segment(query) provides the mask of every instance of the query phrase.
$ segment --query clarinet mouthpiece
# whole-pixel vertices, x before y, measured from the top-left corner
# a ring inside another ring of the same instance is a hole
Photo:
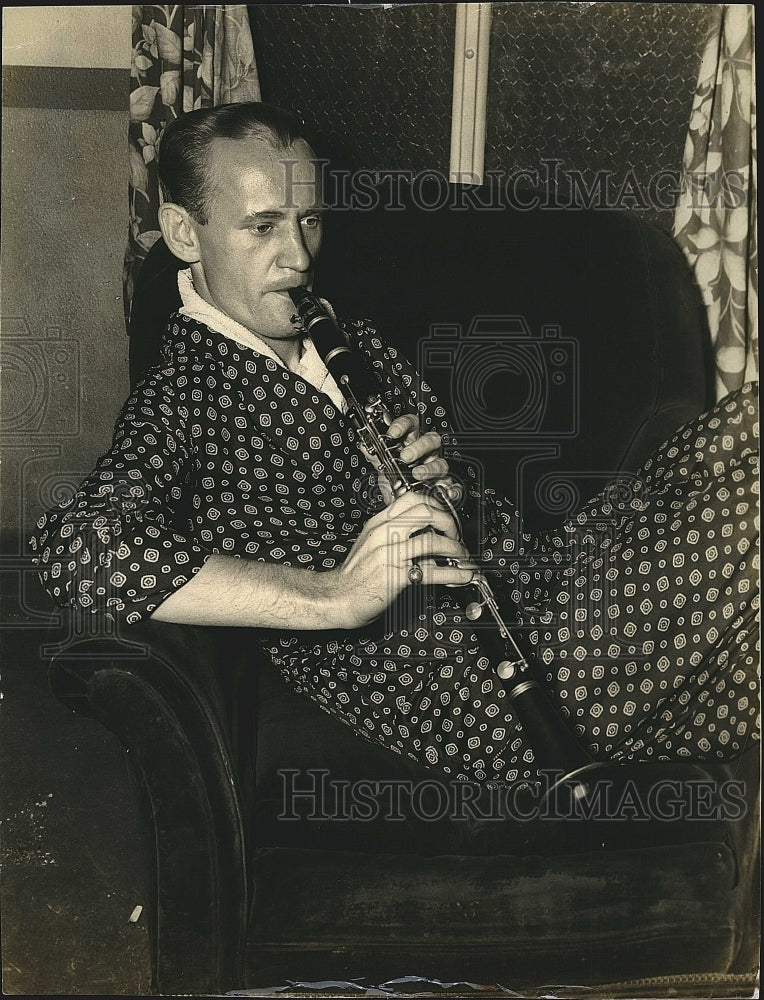
[[[305,286],[295,286],[287,289],[289,295],[293,302],[298,308],[304,302],[310,303],[310,301],[313,297]]]

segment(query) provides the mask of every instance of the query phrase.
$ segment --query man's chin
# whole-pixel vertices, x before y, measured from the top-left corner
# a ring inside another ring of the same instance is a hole
[[[257,335],[266,341],[270,340],[285,341],[298,338],[304,336],[305,331],[299,324],[299,320],[294,324],[290,323],[280,324],[273,324]]]
[[[272,312],[272,321],[271,326],[276,336],[282,337],[294,335],[299,328],[299,321],[297,317],[297,310],[288,292],[283,291],[272,293],[278,300],[278,304]]]
[[[244,324],[253,334],[265,340],[287,340],[304,334],[296,309],[286,293],[283,293],[283,301],[277,305],[272,300],[267,312],[261,311],[258,316],[250,315]],[[271,293],[278,296],[282,299],[282,293]]]

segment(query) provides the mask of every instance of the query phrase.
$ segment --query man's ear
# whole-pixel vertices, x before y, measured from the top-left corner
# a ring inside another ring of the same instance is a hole
[[[197,234],[197,224],[184,207],[167,201],[158,208],[158,220],[165,243],[174,255],[189,264],[198,262],[200,258],[199,245]]]

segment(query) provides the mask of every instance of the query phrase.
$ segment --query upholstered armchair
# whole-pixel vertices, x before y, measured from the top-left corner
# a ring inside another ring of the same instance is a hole
[[[117,735],[128,754],[145,831],[147,892],[156,991],[179,993],[213,993],[302,981],[362,979],[373,985],[412,974],[442,981],[498,984],[521,993],[557,983],[557,994],[664,995],[672,988],[690,995],[742,995],[752,979],[757,950],[758,756],[756,746],[734,763],[633,765],[623,775],[644,791],[669,778],[681,789],[708,787],[706,818],[537,819],[415,816],[338,820],[341,782],[374,781],[378,803],[398,781],[427,782],[428,773],[363,741],[285,686],[246,630],[178,626],[149,622],[67,648],[51,664],[52,689],[65,704],[94,717]],[[342,316],[371,316],[384,336],[416,361],[451,411],[485,484],[517,498],[528,526],[536,531],[560,522],[610,478],[630,476],[655,446],[711,402],[704,311],[682,256],[669,238],[632,215],[604,211],[422,210],[410,204],[402,211],[361,212],[330,221],[316,286]],[[178,305],[175,261],[160,241],[145,260],[130,320],[132,381],[154,362],[167,317]],[[500,433],[487,433],[457,377],[454,358],[470,336],[489,353],[492,338],[513,337],[520,360],[483,385],[485,407],[518,403]],[[742,782],[744,808],[729,809],[729,782]],[[549,376],[553,365],[568,365],[554,384],[534,384],[535,371]],[[564,361],[550,353],[562,343],[570,349]],[[434,342],[447,352],[426,354]]]

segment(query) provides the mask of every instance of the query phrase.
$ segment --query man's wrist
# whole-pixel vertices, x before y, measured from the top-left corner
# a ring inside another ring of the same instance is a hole
[[[349,610],[350,598],[343,586],[343,579],[341,570],[335,569],[326,571],[299,573],[305,578],[304,582],[310,584],[306,588],[305,598],[315,606],[319,618],[325,623],[322,627],[326,628],[345,629],[353,627]]]

